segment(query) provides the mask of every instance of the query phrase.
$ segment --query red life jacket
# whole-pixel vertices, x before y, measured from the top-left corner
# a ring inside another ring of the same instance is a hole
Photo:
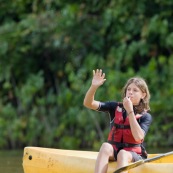
[[[124,121],[122,110],[122,108],[118,106],[117,107],[115,111],[115,115],[113,125],[109,134],[108,138],[108,142],[113,145],[114,149],[117,151],[122,148],[127,151],[133,151],[137,153],[138,154],[143,155],[143,148],[141,148],[141,145],[143,141],[135,141],[134,137],[133,136],[130,127],[129,119],[128,115]],[[142,114],[138,114],[135,116],[137,120],[142,116]]]

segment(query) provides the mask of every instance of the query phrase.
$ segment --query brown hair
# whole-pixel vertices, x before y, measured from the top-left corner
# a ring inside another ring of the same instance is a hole
[[[142,99],[141,100],[139,104],[140,105],[134,106],[136,109],[137,113],[141,113],[141,112],[150,110],[149,102],[150,100],[150,93],[147,85],[144,79],[140,77],[132,77],[134,78],[130,78],[127,82],[123,88],[122,96],[123,98],[126,97],[126,93],[127,89],[128,86],[133,83],[144,93],[146,93],[146,96]]]

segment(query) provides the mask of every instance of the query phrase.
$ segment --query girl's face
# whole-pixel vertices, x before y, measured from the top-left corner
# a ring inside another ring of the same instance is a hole
[[[133,83],[131,83],[127,88],[126,93],[126,97],[129,97],[133,105],[138,105],[141,99],[143,99],[146,95],[146,93],[144,93]]]

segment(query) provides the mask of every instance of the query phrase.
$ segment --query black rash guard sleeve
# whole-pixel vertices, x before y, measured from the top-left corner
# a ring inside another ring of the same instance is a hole
[[[140,120],[139,124],[142,129],[144,130],[146,136],[147,131],[148,132],[150,124],[152,123],[152,117],[149,113],[145,113],[140,119]]]
[[[118,104],[118,102],[113,101],[110,101],[106,102],[100,102],[99,108],[96,110],[103,112],[107,112],[109,114],[111,121],[114,119],[115,114],[115,110]]]

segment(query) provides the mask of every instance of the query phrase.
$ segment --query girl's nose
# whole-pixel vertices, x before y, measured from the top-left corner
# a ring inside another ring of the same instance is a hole
[[[129,90],[130,95],[132,92],[132,90]]]

